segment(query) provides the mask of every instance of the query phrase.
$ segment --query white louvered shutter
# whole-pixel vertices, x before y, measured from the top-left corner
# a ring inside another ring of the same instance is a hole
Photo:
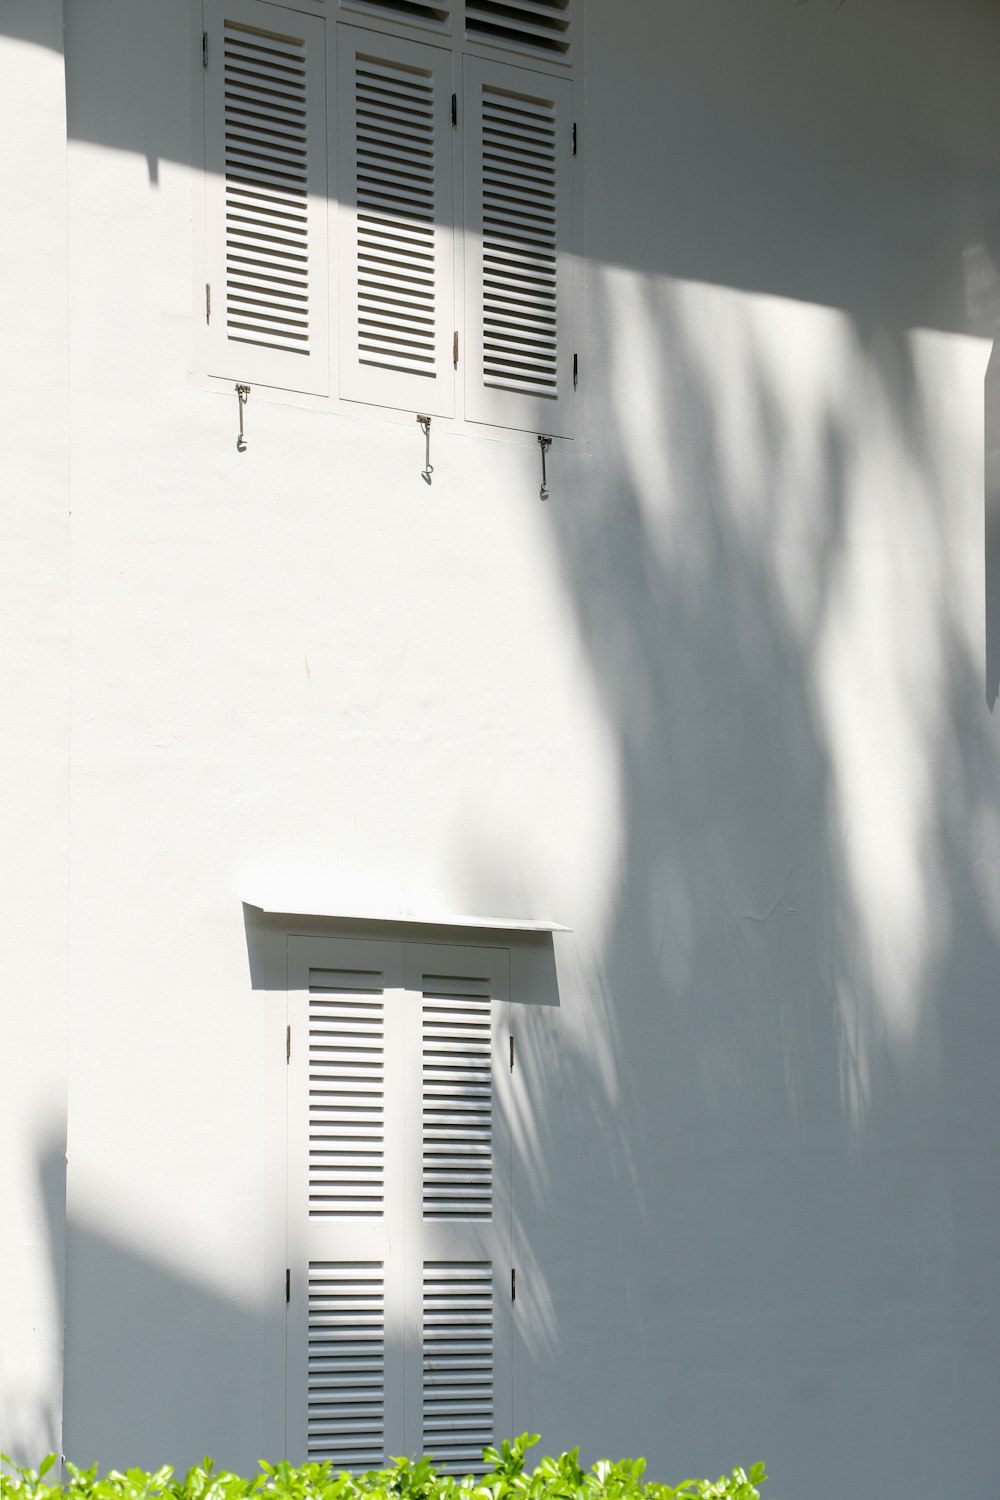
[[[573,318],[572,82],[476,57],[465,57],[466,240],[465,245],[467,326],[466,409],[471,420],[561,436],[573,435]]]
[[[406,1161],[407,1227],[405,1375],[406,1451],[427,1453],[441,1469],[460,1474],[482,1471],[482,1449],[512,1431],[511,1176],[508,954],[503,950],[408,944],[406,951],[407,1152]]]
[[[451,16],[454,0],[340,0],[341,11],[367,13],[383,21],[396,21],[418,26],[422,28],[438,30],[446,34],[451,30]]]
[[[329,387],[325,21],[254,0],[206,0],[206,132],[207,374],[323,395]]]
[[[482,1448],[512,1430],[512,1355],[508,956],[505,950],[296,937],[289,939],[289,1002],[293,1033],[289,1077],[288,1245],[291,1287],[287,1327],[287,1455],[356,1470],[381,1466],[392,1454],[428,1452],[444,1469],[465,1473],[482,1468]]]
[[[454,209],[451,53],[438,48],[342,25],[338,26],[338,103],[340,230],[340,392],[346,398],[437,415],[452,415],[454,402],[453,334],[454,330]]]
[[[398,1449],[402,1431],[403,1365],[398,1332],[403,1318],[401,1150],[402,1037],[399,1024],[403,956],[400,946],[291,937],[289,944],[290,1012],[293,1042],[289,1064],[288,1246],[290,1279],[287,1331],[287,1403],[286,1452],[295,1461],[328,1459],[338,1468],[362,1470],[379,1466]]]
[[[466,34],[470,40],[495,43],[537,53],[547,58],[570,63],[572,54],[572,0],[486,0],[465,0]]]

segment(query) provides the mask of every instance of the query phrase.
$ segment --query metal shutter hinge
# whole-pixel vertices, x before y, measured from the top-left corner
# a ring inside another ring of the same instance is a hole
[[[511,1033],[509,1040],[510,1070],[512,1073],[514,1069],[515,1049],[514,1036]]]
[[[577,156],[578,144],[578,138],[577,123],[573,121],[572,132],[572,152],[573,156]]]
[[[459,359],[459,334],[457,330],[453,333],[453,364],[456,369],[458,367]]]
[[[290,1278],[290,1268],[286,1268],[285,1277],[285,1297],[286,1305],[290,1304],[291,1279]]]
[[[453,127],[457,127],[458,119],[457,93],[452,93],[451,98],[451,117]]]
[[[203,69],[207,71],[208,65],[208,32],[203,30],[202,39],[202,61]]]
[[[290,1024],[286,1028],[286,1062],[290,1062],[291,1050],[291,1028]]]
[[[205,283],[205,303],[206,323],[210,325],[211,315],[211,288],[210,283]]]
[[[578,385],[579,371],[578,354],[574,351],[573,360],[573,385],[575,389]]]
[[[539,434],[537,438],[541,453],[541,460],[542,476],[539,494],[540,499],[544,501],[548,499],[550,494],[547,477],[546,455],[552,443],[552,436]]]
[[[515,1268],[511,1267],[511,1298],[512,1302],[516,1300],[516,1273]]]

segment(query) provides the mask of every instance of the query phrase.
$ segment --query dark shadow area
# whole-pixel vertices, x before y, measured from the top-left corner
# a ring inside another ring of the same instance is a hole
[[[44,1452],[61,1452],[61,1411],[48,1403],[41,1408],[33,1395],[18,1389],[18,1371],[8,1367],[0,1349],[0,1368],[3,1372],[3,1387],[0,1391],[0,1431],[3,1435],[4,1450],[15,1463],[35,1465]],[[63,1135],[54,1138],[42,1154],[38,1167],[38,1181],[46,1219],[45,1269],[54,1320],[60,1327],[59,1350],[63,1347],[61,1335],[65,1302],[65,1238],[66,1170],[65,1139]],[[26,1432],[39,1433],[39,1449],[28,1447],[19,1435]]]
[[[0,35],[12,38],[59,53],[63,51],[63,31],[61,15],[62,7],[33,0],[5,0],[0,15]]]
[[[660,151],[655,179],[638,181],[643,154],[616,159],[610,177],[588,172],[588,259],[598,262],[814,302],[894,324],[983,332],[969,317],[963,283],[963,254],[1000,207],[1000,108],[995,87],[995,59],[1000,53],[1000,14],[990,0],[888,0],[880,6],[764,0],[752,7],[719,0],[682,0],[664,24],[651,27],[645,6],[591,3],[587,8],[587,55],[603,62],[588,73],[584,150],[616,131],[628,98],[651,88],[660,101]],[[157,181],[161,162],[201,164],[193,128],[193,90],[199,87],[193,12],[183,4],[155,17],[146,8],[104,1],[65,0],[69,138],[145,156],[150,181]],[[0,15],[3,32],[58,49],[61,41],[47,8],[21,2]],[[648,234],[636,235],[633,217],[617,211],[641,192]]]
[[[62,1452],[80,1466],[96,1462],[102,1471],[136,1465],[153,1470],[168,1460],[179,1473],[208,1454],[221,1466],[252,1474],[260,1453],[261,1311],[253,1302],[227,1297],[174,1270],[154,1252],[139,1253],[127,1243],[137,1221],[123,1208],[121,1223],[94,1224],[69,1215],[66,1228],[67,1328]],[[232,1384],[224,1395],[218,1388],[219,1349],[223,1349]],[[100,1368],[95,1368],[87,1351],[102,1350]],[[233,1402],[233,1390],[247,1391],[246,1405]],[[44,1177],[54,1170],[52,1159],[39,1164]],[[198,1226],[192,1222],[190,1243],[197,1244]]]
[[[649,175],[647,152],[607,157],[588,176],[588,255],[593,261],[833,306],[879,323],[971,331],[964,295],[962,255],[1000,199],[997,103],[992,62],[1000,52],[1000,11],[981,0],[942,5],[935,0],[862,6],[768,0],[753,6],[684,0],[654,29],[643,6],[593,5],[588,8],[588,48],[602,63],[587,81],[588,150],[615,134],[630,95],[659,99],[659,150],[655,175]],[[643,201],[642,234],[625,204]],[[984,29],[994,37],[994,47],[983,47]]]

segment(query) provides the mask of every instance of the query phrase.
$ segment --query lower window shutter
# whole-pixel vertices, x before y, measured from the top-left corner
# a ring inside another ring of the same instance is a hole
[[[346,398],[436,415],[451,416],[454,405],[453,131],[451,111],[452,54],[439,48],[341,24],[338,28],[338,50],[340,394]]]
[[[465,259],[467,325],[466,408],[470,420],[560,436],[573,435],[573,239],[572,82],[518,67],[467,55],[465,62],[465,189],[467,224]]]
[[[326,394],[329,389],[325,21],[254,0],[205,0],[206,248],[207,374],[313,394]]]
[[[512,1431],[511,1187],[508,954],[506,950],[297,936],[289,939],[288,1186],[289,1301],[286,1328],[286,1456],[358,1471],[381,1467],[392,1455],[428,1453],[445,1472],[482,1472],[482,1448]]]

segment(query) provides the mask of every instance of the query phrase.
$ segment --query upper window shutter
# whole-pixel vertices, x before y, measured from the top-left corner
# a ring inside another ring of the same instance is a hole
[[[343,397],[443,416],[452,415],[454,399],[453,343],[454,319],[453,266],[453,133],[451,103],[451,54],[438,48],[342,25],[338,29],[338,101],[340,232],[340,390]]]
[[[562,436],[573,435],[573,315],[572,84],[568,78],[555,78],[510,65],[468,56],[465,60],[466,167],[467,232],[465,246],[467,327],[466,408],[470,420]]]
[[[328,391],[328,300],[325,22],[255,0],[206,0],[206,215],[208,351],[207,374],[321,395]]]
[[[571,62],[572,28],[572,0],[484,0],[466,0],[466,33],[470,40],[496,44],[536,52],[549,58],[565,62]]]

